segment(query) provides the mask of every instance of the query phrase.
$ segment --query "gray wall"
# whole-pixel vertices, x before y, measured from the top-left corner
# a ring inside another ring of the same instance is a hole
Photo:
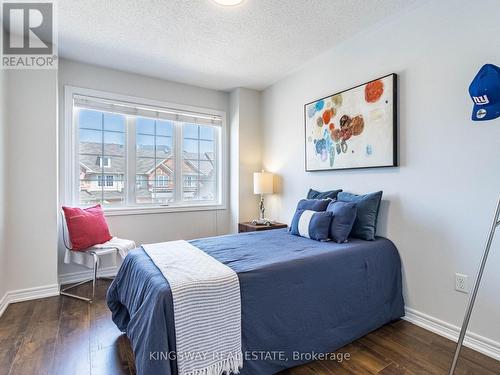
[[[10,291],[28,288],[54,286],[57,282],[57,71],[31,70],[32,71],[12,70],[6,73],[7,113],[6,121],[7,131],[5,139],[6,143],[6,162],[4,186],[6,190],[6,245],[8,270],[5,274],[7,278],[6,287]]]
[[[5,179],[6,169],[5,159],[6,151],[6,142],[5,103],[4,76],[5,74],[3,69],[0,69],[0,299],[1,301],[7,290],[7,278],[6,274],[7,270],[7,257],[5,245],[5,189],[6,183]]]
[[[376,27],[355,36],[312,61],[296,73],[266,89],[263,95],[263,153],[264,167],[282,176],[282,194],[272,197],[272,208],[281,220],[289,223],[298,200],[304,197],[310,187],[322,190],[338,188],[357,193],[383,190],[385,200],[379,220],[379,234],[389,237],[397,244],[403,260],[406,303],[408,307],[448,323],[460,325],[468,295],[454,291],[454,272],[467,274],[471,283],[479,261],[500,189],[500,119],[483,123],[474,123],[470,120],[472,104],[467,87],[480,67],[487,62],[500,64],[500,49],[492,47],[500,45],[500,23],[498,17],[498,0],[454,1],[424,2]],[[392,72],[399,73],[400,168],[305,173],[304,168],[304,141],[303,104]],[[500,300],[497,295],[500,282],[500,241],[495,241],[471,324],[472,331],[500,343]]]
[[[251,89],[237,88],[230,92],[230,116],[231,150],[230,154],[231,194],[231,232],[237,232],[238,222],[253,220],[259,216],[258,206],[260,197],[253,193],[253,173],[262,170],[260,92]]]

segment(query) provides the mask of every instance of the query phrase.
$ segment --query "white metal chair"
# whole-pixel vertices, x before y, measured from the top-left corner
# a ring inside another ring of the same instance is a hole
[[[100,257],[111,254],[116,254],[118,250],[115,248],[94,248],[92,247],[86,250],[78,251],[73,250],[69,237],[67,226],[64,213],[61,211],[62,221],[62,234],[64,246],[71,252],[82,254],[81,253],[88,254],[93,257],[93,278],[91,279],[82,281],[64,288],[60,289],[60,295],[66,296],[82,300],[92,304],[95,297],[96,285],[97,280],[113,280],[113,278],[105,277],[98,277],[98,272],[100,261]],[[92,281],[92,298],[89,298],[75,294],[68,293],[68,291],[81,285]]]

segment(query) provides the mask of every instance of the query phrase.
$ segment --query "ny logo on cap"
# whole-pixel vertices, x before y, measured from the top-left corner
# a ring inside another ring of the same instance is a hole
[[[483,95],[478,97],[477,96],[473,96],[473,101],[478,105],[484,105],[489,103],[489,99],[488,99],[487,95]]]

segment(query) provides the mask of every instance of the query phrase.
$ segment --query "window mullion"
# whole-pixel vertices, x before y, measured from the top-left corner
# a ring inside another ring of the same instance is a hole
[[[157,119],[155,119],[154,122],[154,139],[153,137],[154,145],[154,168],[153,173],[154,171],[153,186],[153,202],[157,205],[161,203],[159,201],[158,203],[157,195],[158,191],[157,182],[157,168],[158,164],[157,155]]]
[[[127,189],[126,192],[126,203],[128,206],[136,204],[136,136],[136,116],[127,116],[126,131],[127,146],[126,149],[126,175],[125,177]]]
[[[223,180],[222,172],[223,170],[223,165],[221,153],[222,135],[222,129],[218,128],[220,129],[215,129],[214,146],[213,150],[214,150],[213,160],[214,166],[214,172],[212,175],[212,180],[215,176],[216,199],[218,203],[222,202],[222,194],[223,187],[222,189],[221,183]]]
[[[105,206],[104,205],[104,191],[105,193],[104,181],[105,177],[104,176],[104,165],[105,143],[104,122],[104,113],[101,113],[101,157],[100,161],[101,177],[101,205]]]
[[[80,183],[81,185],[80,176],[80,163],[79,140],[79,109],[73,109],[72,114],[72,125],[69,130],[68,129],[71,138],[70,153],[71,160],[74,160],[71,170],[66,172],[70,174],[71,186],[73,187],[71,191],[71,195],[69,198],[69,202],[75,206],[80,204]]]
[[[175,168],[174,173],[174,203],[178,204],[182,202],[183,192],[183,178],[184,180],[182,164],[183,166],[183,144],[182,123],[175,121],[173,129],[174,133],[173,150],[173,155]]]
[[[201,175],[200,171],[201,163],[201,139],[200,141],[201,135],[201,129],[199,125],[197,127],[198,132],[197,149],[198,153],[197,160],[197,173],[196,190],[196,194],[195,199],[200,199],[200,190],[201,186],[200,183]]]

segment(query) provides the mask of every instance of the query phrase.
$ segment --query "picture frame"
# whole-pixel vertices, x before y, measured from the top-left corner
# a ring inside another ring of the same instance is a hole
[[[392,73],[310,102],[304,105],[304,123],[305,167],[306,172],[341,170],[398,167],[397,122],[397,74]]]

